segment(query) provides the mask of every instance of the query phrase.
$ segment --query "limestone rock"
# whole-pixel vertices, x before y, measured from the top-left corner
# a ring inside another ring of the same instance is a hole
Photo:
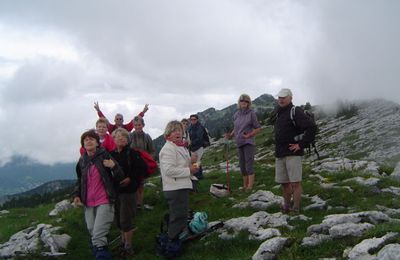
[[[252,260],[263,260],[276,259],[276,255],[281,251],[288,242],[288,238],[282,237],[274,237],[262,243],[254,255],[253,254]]]
[[[33,226],[20,231],[10,237],[9,241],[3,244],[0,244],[0,258],[9,258],[17,256],[22,256],[30,253],[37,252],[38,249],[43,247],[46,248],[50,248],[51,252],[41,253],[44,255],[54,256],[64,254],[57,251],[61,248],[66,248],[67,245],[71,238],[71,237],[65,234],[59,235],[54,233],[59,230],[59,227],[52,227],[52,225],[38,224],[37,227]]]
[[[370,250],[377,249],[381,248],[387,240],[391,239],[399,235],[398,234],[398,233],[391,232],[382,237],[378,238],[373,237],[375,238],[366,239],[361,242],[353,247],[348,253],[347,255],[344,255],[344,257],[348,257],[350,260],[363,259],[373,258],[374,256],[370,255]]]
[[[353,178],[347,179],[342,182],[345,182],[354,181],[359,184],[361,185],[368,186],[373,186],[377,184],[380,180],[380,179],[372,177],[373,178],[365,178],[359,177],[355,177]]]
[[[348,236],[352,236],[361,237],[364,233],[365,231],[374,227],[376,227],[375,226],[369,223],[342,223],[344,224],[339,224],[332,226],[329,230],[329,234],[334,238],[339,238]]]
[[[234,237],[241,231],[245,230],[255,237],[259,236],[259,230],[263,230],[264,226],[271,227],[280,227],[284,226],[289,228],[293,228],[287,223],[288,216],[283,214],[279,212],[278,213],[270,214],[264,211],[254,212],[250,217],[243,217],[235,218],[225,221],[222,229],[218,230],[221,234],[218,236],[222,239],[229,239]]]
[[[304,210],[317,209],[326,209],[327,206],[326,201],[325,201],[318,197],[318,195],[312,196],[311,201],[314,203],[309,205],[305,207],[304,206]]]
[[[68,200],[64,200],[60,202],[58,202],[55,206],[55,207],[49,214],[49,216],[56,216],[61,212],[66,211],[73,208],[73,207],[72,203]]]
[[[233,206],[235,208],[242,208],[251,207],[257,209],[264,210],[273,205],[281,205],[283,202],[283,198],[274,194],[271,191],[259,190],[249,196],[246,200],[240,203]]]
[[[388,244],[379,251],[377,255],[377,258],[381,260],[394,260],[399,259],[400,253],[400,244]]]

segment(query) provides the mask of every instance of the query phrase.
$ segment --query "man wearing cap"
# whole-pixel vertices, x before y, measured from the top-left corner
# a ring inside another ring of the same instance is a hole
[[[301,185],[302,177],[302,157],[304,154],[304,149],[314,140],[316,131],[316,125],[303,111],[300,107],[295,107],[292,103],[292,94],[291,90],[287,88],[282,88],[278,94],[278,107],[276,119],[274,127],[275,129],[275,154],[276,158],[275,177],[275,181],[281,184],[283,192],[284,203],[281,210],[285,213],[292,211],[298,214],[300,207],[302,189]],[[291,113],[293,118],[291,118]]]

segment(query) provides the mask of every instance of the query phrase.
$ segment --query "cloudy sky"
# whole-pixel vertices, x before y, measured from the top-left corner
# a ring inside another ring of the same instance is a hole
[[[241,93],[248,93],[253,99],[264,93],[276,94],[281,87],[293,88],[295,103],[325,104],[341,99],[351,100],[379,97],[400,102],[400,50],[400,1],[350,0],[312,0],[308,1],[262,0],[180,0],[158,1],[96,0],[40,1],[5,0],[0,2],[0,133],[0,164],[4,164],[14,155],[24,155],[42,163],[71,162],[78,158],[79,138],[83,131],[93,127],[97,117],[92,103],[97,100],[107,117],[113,119],[116,112],[121,112],[127,121],[139,112],[145,103],[150,103],[150,109],[145,118],[147,132],[155,138],[160,135],[169,120],[182,118],[210,107],[221,109],[235,102]]]

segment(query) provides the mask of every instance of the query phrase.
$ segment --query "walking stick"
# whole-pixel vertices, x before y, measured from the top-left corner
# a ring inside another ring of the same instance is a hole
[[[229,193],[231,192],[230,183],[229,166],[229,157],[228,153],[229,149],[229,142],[227,139],[224,145],[225,154],[226,166],[226,177],[227,189]]]

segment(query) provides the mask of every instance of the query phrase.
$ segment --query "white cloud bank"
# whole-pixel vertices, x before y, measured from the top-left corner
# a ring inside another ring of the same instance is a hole
[[[123,113],[126,120],[137,114],[145,103],[150,103],[150,109],[146,116],[146,129],[154,138],[161,134],[166,123],[172,119],[179,119],[210,107],[220,109],[233,103],[241,93],[247,93],[254,98],[264,93],[275,94],[282,87],[293,88],[296,103],[328,103],[340,98],[353,99],[380,97],[400,101],[398,86],[399,82],[399,17],[400,5],[398,1],[248,1],[241,0],[223,1],[105,1],[42,1],[29,2],[1,1],[0,6],[0,119],[1,126],[0,162],[4,163],[14,154],[25,155],[45,163],[70,162],[78,159],[79,137],[83,131],[94,126],[97,117],[92,104],[97,100],[105,114],[111,119],[117,111]]]

